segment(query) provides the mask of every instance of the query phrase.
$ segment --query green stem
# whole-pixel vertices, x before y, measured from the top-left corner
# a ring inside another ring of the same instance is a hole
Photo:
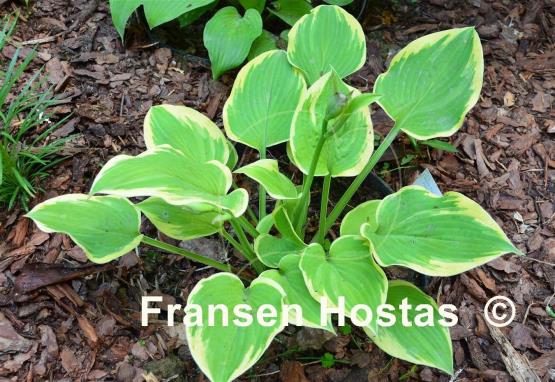
[[[355,193],[389,147],[397,136],[401,129],[401,125],[396,124],[386,136],[383,141],[373,154],[361,173],[357,176],[342,196],[328,217],[326,224],[324,227],[324,232],[327,232],[332,226],[341,214]],[[318,231],[316,238],[319,234]]]
[[[309,204],[309,200],[310,192],[315,172],[324,143],[326,139],[327,121],[325,121],[322,132],[316,146],[309,171],[303,182],[303,186],[301,192],[301,199],[297,208],[293,222],[296,230],[299,235],[301,235],[303,226],[305,222],[303,218],[307,215]]]
[[[251,237],[256,238],[259,234],[259,233],[253,225],[243,216],[242,216],[238,218],[238,220],[241,225],[248,233]]]
[[[235,249],[241,253],[244,251],[240,243],[235,240],[226,230],[222,228],[222,229],[220,232],[220,233]]]
[[[259,200],[259,220],[262,220],[266,215],[266,192],[264,188],[260,183],[258,188]],[[260,151],[259,156],[261,160],[266,158],[266,150],[264,147],[264,149]]]
[[[143,235],[142,241],[144,244],[175,254],[180,255],[193,261],[218,269],[227,272],[232,272],[233,270],[231,266],[209,258],[194,253],[172,245]]]
[[[230,223],[238,237],[242,250],[241,252],[243,255],[249,262],[253,266],[257,273],[261,273],[265,270],[265,266],[261,263],[260,263],[245,234],[242,227],[238,222],[237,219],[231,219]]]
[[[324,177],[322,193],[321,198],[320,212],[319,227],[318,233],[317,242],[323,245],[327,230],[324,229],[326,225],[327,215],[328,211],[327,210],[329,201],[329,197],[331,182],[331,174],[329,174]]]

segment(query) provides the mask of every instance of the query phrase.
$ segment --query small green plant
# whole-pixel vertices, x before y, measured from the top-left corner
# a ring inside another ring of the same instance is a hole
[[[35,196],[39,182],[48,176],[47,170],[56,164],[61,160],[56,155],[62,147],[65,140],[60,139],[48,141],[49,136],[53,130],[57,128],[61,122],[51,124],[47,109],[55,103],[49,90],[41,90],[44,86],[44,81],[40,79],[41,71],[37,72],[22,84],[20,82],[24,72],[29,66],[34,57],[34,52],[22,58],[18,48],[7,66],[3,65],[0,69],[0,141],[0,206],[7,206],[9,210],[19,202],[25,210],[28,206],[29,200]],[[0,51],[11,36],[17,20],[6,17],[1,21],[0,40]],[[21,88],[16,89],[21,84]]]
[[[409,282],[398,280],[388,281],[382,267],[400,265],[431,276],[453,276],[507,253],[520,253],[495,222],[476,202],[454,191],[439,197],[418,186],[405,187],[383,199],[364,202],[344,215],[339,228],[340,237],[324,248],[330,229],[338,222],[351,198],[401,131],[418,140],[450,136],[460,128],[465,116],[478,99],[482,84],[483,60],[479,38],[473,28],[450,29],[414,40],[395,56],[387,72],[379,75],[372,93],[362,93],[346,84],[342,79],[360,68],[365,60],[365,37],[357,20],[337,6],[319,6],[298,21],[290,31],[288,51],[274,50],[261,54],[240,70],[222,115],[227,138],[257,150],[261,159],[235,170],[238,154],[219,128],[205,116],[187,107],[164,105],[151,108],[144,121],[144,136],[147,150],[138,156],[119,155],[109,160],[95,178],[89,195],[77,194],[59,196],[37,205],[28,215],[43,231],[68,233],[93,262],[103,263],[116,259],[143,243],[222,270],[198,283],[188,297],[185,319],[188,344],[199,367],[213,382],[231,381],[254,365],[284,326],[291,323],[335,332],[330,311],[322,308],[344,306],[351,323],[362,327],[372,341],[391,356],[453,373],[452,348],[448,329],[439,323],[442,315],[435,301]],[[166,235],[181,240],[219,233],[241,253],[257,275],[254,280],[232,266],[183,250],[140,233],[141,213]],[[277,160],[265,158],[269,147],[286,142],[289,159],[304,174],[301,186],[279,171]],[[369,105],[376,101],[396,123],[375,151]],[[314,237],[307,237],[308,210],[314,177],[323,177],[318,229]],[[412,307],[406,314],[398,310],[390,312],[394,324],[380,327],[360,306],[374,310],[385,303],[397,307],[408,302]],[[258,217],[250,210],[248,191],[234,186],[233,175],[246,176],[258,183]],[[330,190],[336,177],[356,177],[329,213]],[[263,307],[275,312],[275,319],[266,325],[256,321],[245,324],[245,310],[258,313]],[[217,309],[213,325],[192,324],[215,306],[228,308],[229,317]],[[429,321],[423,326],[404,326],[403,321]],[[267,197],[276,202],[268,215]],[[286,307],[295,304],[302,308],[302,314]],[[135,197],[148,197],[136,204],[128,199]],[[418,309],[422,303],[430,308],[423,313]],[[325,31],[333,31],[333,39],[327,39]],[[246,288],[240,276],[251,283]]]
[[[283,30],[281,38],[262,28],[265,24],[276,17],[290,27],[294,25],[296,21],[313,9],[311,0],[277,0],[267,4],[265,0],[243,0],[233,1],[225,7],[218,8],[218,0],[110,0],[110,8],[113,22],[119,34],[123,38],[127,22],[131,15],[138,7],[142,6],[148,24],[151,29],[173,20],[178,19],[181,28],[185,28],[207,13],[214,12],[205,26],[203,40],[211,61],[213,78],[216,79],[228,70],[238,67],[248,58],[249,60],[266,51],[277,49],[278,40],[287,40],[287,29]],[[329,4],[345,6],[353,2],[353,0],[324,0]],[[322,38],[333,37],[333,31],[323,30]],[[238,8],[242,8],[244,13],[242,17]]]

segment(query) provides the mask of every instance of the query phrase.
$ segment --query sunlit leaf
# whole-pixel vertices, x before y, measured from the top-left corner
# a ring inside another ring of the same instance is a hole
[[[127,253],[138,246],[144,236],[140,234],[140,213],[127,199],[114,196],[92,196],[80,194],[67,194],[50,199],[34,207],[26,216],[32,219],[43,232],[59,232],[68,234],[77,245],[82,248],[89,259],[96,263],[106,263]]]
[[[374,261],[367,241],[357,236],[343,236],[333,242],[327,255],[320,244],[312,244],[306,248],[301,257],[300,266],[307,286],[312,296],[318,301],[322,298],[326,298],[330,307],[338,307],[340,298],[345,298],[345,306],[347,317],[356,305],[366,305],[375,313],[378,306],[385,302],[387,291],[387,279],[383,271]],[[369,318],[364,311],[358,311],[355,318],[363,322]],[[374,317],[369,324],[370,330],[376,333],[378,329]]]
[[[253,281],[249,288],[245,288],[238,277],[229,273],[219,273],[200,281],[193,289],[189,295],[187,302],[187,309],[196,304],[204,315],[200,320],[202,326],[186,325],[187,342],[193,358],[202,371],[211,381],[224,382],[232,381],[255,364],[269,346],[272,340],[283,328],[286,323],[282,319],[282,312],[284,301],[284,291],[276,282],[267,278],[259,278]],[[277,314],[273,324],[267,319],[272,325],[262,326],[256,316],[258,309],[263,305],[271,305]],[[215,310],[213,326],[208,325],[207,313],[211,306],[226,306],[228,313],[228,325],[223,325],[223,315],[220,309]],[[243,316],[246,312],[253,317],[252,325],[237,325],[246,322]],[[238,314],[233,310],[238,306],[250,306]]]
[[[452,346],[448,328],[439,322],[442,318],[438,310],[437,305],[433,299],[425,294],[412,284],[401,280],[389,281],[386,304],[390,304],[394,309],[387,312],[395,317],[395,324],[391,326],[380,325],[377,336],[365,328],[366,333],[371,337],[372,341],[384,351],[394,357],[418,364],[434,367],[444,371],[449,374],[453,374],[453,361]],[[403,319],[403,312],[399,307],[404,301],[411,306],[406,311],[406,317]],[[430,308],[422,309],[418,308],[421,304]],[[424,325],[417,326],[417,323],[424,323]],[[411,326],[403,324],[404,320]],[[420,315],[419,321],[414,320]]]
[[[248,201],[248,196],[245,190],[239,189],[228,194],[231,184],[231,173],[229,168],[217,161],[203,162],[192,161],[176,150],[165,144],[152,150],[148,150],[137,156],[120,155],[109,160],[96,177],[91,188],[91,194],[99,193],[116,195],[128,197],[147,196],[155,196],[163,198],[168,203],[181,206],[194,205],[201,203],[209,204],[215,208],[227,211],[235,216],[239,216],[245,211]]]
[[[274,14],[286,23],[292,26],[303,16],[311,11],[312,7],[310,2],[305,0],[278,0],[272,2],[272,7],[268,7],[269,12]]]
[[[383,266],[399,265],[411,268],[421,273],[433,276],[450,276],[461,273],[490,261],[506,253],[521,253],[510,241],[490,215],[475,202],[461,194],[454,192],[449,192],[442,196],[437,196],[419,186],[408,186],[382,200],[375,214],[375,223],[362,225],[362,234],[371,241],[373,251],[377,261]]]
[[[306,88],[305,82],[301,74],[291,66],[284,51],[274,50],[262,54],[251,61],[241,69],[223,111],[224,125],[227,135],[231,139],[262,151],[271,146],[287,141],[289,137],[291,123],[296,107]]]
[[[164,105],[159,105],[151,108],[144,119],[144,138],[147,149],[152,149],[164,144],[169,145],[183,154],[192,161],[204,162],[215,160],[225,164],[228,160],[230,155],[228,142],[219,128],[207,117],[193,109],[184,106]]]
[[[341,78],[353,73],[362,67],[366,58],[366,49],[365,36],[361,26],[355,18],[340,7],[329,5],[321,5],[312,10],[310,14],[303,16],[293,27],[289,33],[288,56],[292,64],[300,69],[306,76],[308,83],[313,84],[323,75],[333,68]]]
[[[289,178],[282,174],[279,170],[277,160],[263,159],[242,167],[236,170],[235,173],[244,174],[261,184],[270,196],[275,199],[295,199],[299,197],[296,187]]]
[[[443,31],[427,35],[411,42],[393,58],[387,72],[380,75],[374,86],[374,92],[383,96],[377,101],[405,132],[415,138],[422,140],[450,136],[461,127],[466,114],[478,100],[481,88],[484,67],[482,49],[478,35],[473,28],[462,28]]]
[[[342,176],[355,176],[363,169],[371,155],[374,147],[373,130],[368,107],[357,108],[351,115],[340,115],[330,120],[326,125],[325,120],[329,115],[334,113],[332,110],[338,102],[348,102],[349,98],[358,96],[359,92],[345,84],[334,72],[329,72],[309,88],[294,116],[291,133],[290,148],[290,157],[295,164],[304,174],[308,174],[319,139],[323,134],[326,138],[316,167],[315,176],[323,176],[329,174],[335,177]]]

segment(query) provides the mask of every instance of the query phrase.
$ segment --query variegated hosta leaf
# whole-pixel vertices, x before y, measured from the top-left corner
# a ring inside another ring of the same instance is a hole
[[[289,138],[291,121],[299,101],[306,89],[306,84],[301,74],[291,66],[284,51],[274,50],[262,54],[244,66],[239,73],[223,111],[224,126],[228,137],[233,140],[262,151],[271,146],[287,141]]]
[[[232,6],[228,6],[220,9],[206,24],[203,35],[204,44],[209,53],[212,69],[212,77],[215,79],[219,78],[221,74],[242,64],[247,57],[253,42],[262,32],[262,20],[259,12],[254,9],[247,9],[243,17],[239,14],[236,8]]]
[[[372,227],[376,227],[376,212],[381,200],[370,200],[359,205],[347,213],[341,222],[340,231],[340,236],[351,235],[360,235],[361,229],[364,224],[368,224]]]
[[[290,150],[290,158],[303,173],[308,174],[317,145],[321,135],[326,134],[326,140],[322,149],[314,176],[323,176],[329,174],[335,177],[342,176],[355,176],[362,170],[372,154],[374,143],[372,126],[369,109],[365,106],[348,115],[340,114],[328,122],[326,131],[324,123],[326,117],[334,116],[340,113],[342,102],[348,102],[349,98],[360,94],[357,90],[347,85],[333,71],[328,73],[310,87],[300,106],[295,114],[291,131]]]
[[[300,321],[303,326],[327,330],[335,334],[331,321],[331,318],[328,314],[326,325],[321,325],[321,319],[320,304],[311,295],[307,288],[301,271],[299,267],[300,255],[287,255],[280,260],[279,265],[279,270],[274,269],[263,272],[259,278],[268,278],[277,282],[284,290],[286,295],[285,300],[286,304],[291,305],[296,304],[302,308],[302,314],[299,318],[294,309],[289,310],[289,323],[294,324]]]
[[[219,273],[199,282],[193,289],[188,298],[187,305],[188,310],[193,304],[199,306],[202,313],[202,326],[186,325],[186,331],[187,341],[193,357],[197,364],[210,380],[214,382],[227,382],[236,378],[253,366],[268,347],[275,336],[282,330],[286,323],[282,318],[282,313],[285,295],[283,290],[274,280],[258,278],[251,283],[250,287],[245,289],[240,279],[235,275],[228,273]],[[274,324],[263,327],[257,319],[256,315],[260,307],[265,304],[272,306],[277,314]],[[215,310],[213,326],[208,325],[207,313],[210,306],[221,305],[227,307],[228,315],[228,326],[222,325],[222,313],[220,309]],[[233,320],[240,320],[236,323],[245,323],[244,314],[249,313],[253,319],[252,325],[238,326]],[[233,309],[244,304],[250,306],[251,310],[243,309],[238,313]],[[186,317],[191,314],[187,312]]]
[[[92,196],[80,194],[69,194],[50,199],[34,207],[26,216],[32,219],[43,232],[59,232],[68,234],[77,245],[82,248],[89,259],[96,263],[106,263],[127,253],[138,246],[144,236],[140,234],[140,213],[127,199],[114,196]]]
[[[270,267],[277,268],[282,258],[288,255],[293,254],[300,255],[303,251],[306,245],[297,234],[292,225],[285,206],[280,206],[270,215],[272,220],[281,237],[273,236],[268,233],[272,226],[267,225],[255,240],[254,245],[254,249],[257,256],[263,264]]]
[[[319,301],[323,297],[327,299],[329,307],[339,307],[339,297],[344,297],[345,301],[346,315],[350,316],[351,311],[357,304],[367,305],[373,313],[377,311],[377,307],[385,302],[387,293],[387,279],[383,271],[374,261],[367,241],[357,236],[343,236],[333,242],[327,255],[320,244],[312,244],[306,248],[301,257],[300,266],[307,286],[312,296]],[[360,310],[355,318],[362,322],[367,320],[366,312]],[[377,333],[376,317],[372,317],[369,327],[372,332]]]
[[[299,197],[296,187],[289,178],[282,174],[279,170],[277,160],[266,159],[262,159],[233,171],[236,173],[244,174],[262,185],[269,195],[273,198],[278,200],[287,199],[295,199]]]
[[[179,240],[189,240],[210,235],[220,231],[224,221],[230,219],[230,215],[210,210],[210,206],[206,206],[209,211],[200,211],[192,206],[178,206],[167,203],[164,199],[157,197],[150,197],[136,206],[155,226],[159,231],[172,238]]]
[[[430,276],[450,276],[461,273],[490,261],[506,253],[521,253],[510,241],[490,215],[475,202],[461,194],[454,192],[449,192],[442,196],[435,195],[419,186],[408,186],[382,200],[376,212],[374,224],[364,224],[361,230],[362,235],[369,239],[376,259],[382,266],[401,265]]]
[[[380,326],[377,336],[367,328],[363,329],[376,345],[391,356],[417,364],[434,367],[444,371],[449,374],[453,374],[453,363],[452,346],[448,328],[438,321],[443,319],[434,300],[409,282],[398,280],[389,282],[386,303],[392,305],[395,309],[387,312],[395,317],[395,324],[391,326]],[[413,307],[408,309],[405,318],[412,326],[403,325],[402,311],[399,307],[404,300]],[[431,307],[424,309],[416,309],[421,304]],[[415,325],[418,323],[430,324],[429,326]]]
[[[126,155],[119,155],[109,160],[96,177],[91,188],[91,194],[102,193],[128,197],[147,196],[155,196],[163,198],[168,203],[181,206],[192,205],[202,203],[211,205],[215,208],[224,210],[236,216],[240,216],[245,211],[248,201],[248,195],[244,189],[239,189],[227,194],[232,182],[230,169],[218,161],[202,162],[192,161],[176,150],[166,145],[162,145],[134,157]]]
[[[303,16],[293,27],[289,33],[288,56],[291,63],[302,71],[306,77],[309,84],[315,83],[319,78],[333,68],[342,79],[361,68],[366,58],[366,46],[364,33],[361,26],[355,18],[340,7],[329,5],[321,5],[312,10],[310,14]]]
[[[393,59],[387,72],[380,75],[375,83],[374,92],[382,96],[378,102],[391,117],[400,125],[402,130],[415,138],[423,140],[438,137],[446,137],[451,135],[461,127],[464,117],[477,101],[481,90],[484,67],[482,49],[478,35],[473,28],[461,28],[443,31],[427,35],[412,42],[400,51]]]
[[[183,153],[189,160],[201,162],[216,160],[224,164],[228,161],[230,155],[228,143],[224,135],[218,127],[207,117],[193,109],[183,106],[165,105],[151,107],[144,120],[144,137],[147,150],[166,144]]]

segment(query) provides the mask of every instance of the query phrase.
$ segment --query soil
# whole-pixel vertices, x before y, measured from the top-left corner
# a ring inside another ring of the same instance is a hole
[[[369,342],[357,328],[332,338],[318,331],[289,327],[274,342],[260,362],[240,380],[282,381],[380,381],[384,380],[461,381],[520,381],[522,372],[535,373],[542,381],[555,380],[555,321],[546,307],[555,308],[555,109],[555,0],[425,0],[398,4],[387,9],[371,7],[363,22],[368,38],[368,62],[348,81],[363,91],[370,90],[378,74],[384,71],[392,54],[415,38],[438,30],[474,24],[483,42],[486,67],[482,97],[466,118],[463,128],[449,140],[458,150],[457,154],[442,152],[422,146],[417,151],[401,137],[376,171],[395,189],[412,182],[417,174],[428,168],[443,191],[459,191],[476,200],[491,213],[526,257],[506,256],[457,277],[425,280],[426,291],[443,303],[452,303],[458,308],[459,324],[451,330],[457,377],[452,379],[439,371],[393,359]],[[162,325],[140,326],[140,296],[162,294],[161,308],[174,301],[183,303],[196,281],[214,272],[176,256],[159,256],[145,246],[110,265],[94,267],[65,235],[42,233],[18,210],[0,212],[0,381],[39,380],[204,381],[186,346],[183,330]],[[204,60],[189,60],[178,51],[156,45],[140,27],[133,26],[127,31],[125,48],[112,25],[106,0],[32,0],[30,6],[0,0],[0,15],[19,10],[21,14],[15,38],[26,50],[36,46],[38,53],[34,66],[43,67],[59,101],[52,118],[71,117],[55,134],[59,137],[75,136],[64,150],[68,158],[54,169],[36,202],[65,193],[87,191],[96,172],[111,157],[120,153],[137,154],[143,150],[142,121],[150,106],[162,103],[183,104],[201,111],[221,125],[221,111],[236,73],[225,74],[219,83],[212,81]],[[516,303],[516,318],[510,326],[496,330],[488,326],[482,315],[485,302],[494,295],[505,295]],[[198,252],[228,254],[237,263],[236,254],[217,239],[194,242]],[[378,110],[372,115],[376,133],[384,135],[393,124]],[[341,361],[325,369],[318,359],[328,352]],[[369,185],[358,193],[358,202],[368,199],[373,189]],[[0,54],[1,60],[8,60],[16,49],[10,44]],[[392,270],[390,277],[408,277],[405,271]],[[255,154],[246,149],[242,160],[251,161]],[[336,187],[332,199],[337,200],[341,185]],[[155,235],[152,226],[145,229]]]

